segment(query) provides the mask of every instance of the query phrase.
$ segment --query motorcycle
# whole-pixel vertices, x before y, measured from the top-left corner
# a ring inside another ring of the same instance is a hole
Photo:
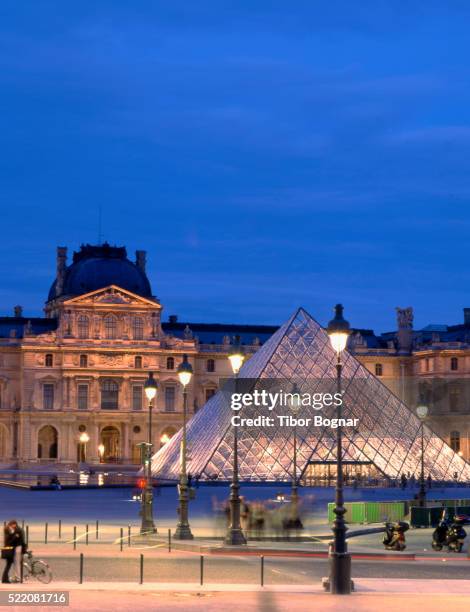
[[[461,552],[463,547],[464,541],[466,537],[466,533],[462,525],[467,524],[469,521],[468,517],[461,515],[456,515],[452,520],[446,517],[446,513],[444,513],[438,525],[433,533],[432,548],[436,551],[440,551],[445,546],[447,546],[449,552]]]
[[[400,521],[393,523],[389,522],[385,523],[385,533],[383,537],[383,543],[386,550],[390,550],[401,551],[405,550],[406,546],[405,532],[409,529],[409,524],[405,522]]]

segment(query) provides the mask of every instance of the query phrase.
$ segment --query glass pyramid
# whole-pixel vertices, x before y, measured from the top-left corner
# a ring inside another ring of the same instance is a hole
[[[356,359],[345,351],[343,358],[343,417],[360,419],[358,428],[343,428],[343,459],[347,461],[370,461],[384,476],[397,479],[402,473],[419,475],[421,456],[421,423],[414,413]],[[336,356],[325,331],[305,310],[299,309],[260,349],[241,369],[239,378],[268,383],[272,380],[295,381],[300,391],[312,393],[316,384],[329,385],[334,390]],[[234,413],[230,406],[226,392],[219,390],[188,423],[188,473],[202,480],[230,480],[232,472],[232,448],[233,434],[230,420]],[[293,438],[291,428],[274,426],[269,428],[238,428],[240,480],[245,481],[290,481],[293,470]],[[428,427],[424,426],[425,473],[435,480],[453,480],[470,481],[470,466]],[[297,428],[297,473],[301,476],[310,462],[336,461],[335,429],[313,426],[308,428]],[[179,475],[181,430],[152,459],[152,472],[158,479],[177,480]],[[299,416],[312,417],[320,413],[307,405]],[[330,414],[321,411],[324,417],[335,416],[331,407]]]

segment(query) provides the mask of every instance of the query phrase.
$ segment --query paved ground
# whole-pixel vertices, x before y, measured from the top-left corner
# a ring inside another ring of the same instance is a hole
[[[275,612],[284,610],[303,611],[308,609],[375,612],[379,610],[404,612],[424,608],[428,612],[440,611],[450,605],[454,609],[467,609],[470,602],[470,581],[450,581],[430,585],[428,581],[400,580],[357,580],[357,593],[347,596],[333,596],[322,591],[320,586],[310,587],[253,587],[241,584],[225,588],[211,587],[191,589],[187,584],[149,585],[133,589],[126,585],[95,584],[94,586],[59,583],[55,585],[57,590],[66,590],[70,592],[70,610],[101,611],[111,609],[117,612],[149,609],[168,610],[190,609],[207,611],[238,610]],[[43,606],[40,610],[52,610],[55,608]],[[27,588],[20,585],[18,591]],[[36,590],[48,590],[48,586]]]

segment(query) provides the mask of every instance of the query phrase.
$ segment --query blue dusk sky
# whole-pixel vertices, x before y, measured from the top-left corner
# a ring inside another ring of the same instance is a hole
[[[161,299],[166,315],[177,313],[182,320],[214,322],[281,323],[301,304],[322,323],[328,322],[333,304],[341,300],[351,325],[385,331],[395,327],[395,306],[414,306],[417,329],[429,323],[457,323],[463,319],[462,308],[470,305],[470,3],[463,1],[287,2],[283,1],[94,1],[2,0],[0,7],[0,237],[0,314],[10,314],[15,303],[24,305],[26,315],[39,315],[55,272],[55,245],[67,245],[70,253],[84,242],[98,242],[100,206],[102,210],[102,238],[113,244],[126,245],[131,256],[140,248],[148,250],[148,269],[154,292]]]

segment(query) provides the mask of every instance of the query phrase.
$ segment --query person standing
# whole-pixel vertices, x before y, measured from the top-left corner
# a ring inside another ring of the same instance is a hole
[[[17,582],[20,580],[22,558],[25,551],[26,553],[26,545],[23,531],[19,526],[16,520],[11,520],[5,525],[4,532],[4,547],[2,551],[2,557],[5,558],[6,562],[2,577],[2,583]],[[15,576],[12,581],[9,578],[9,572],[13,564]]]

